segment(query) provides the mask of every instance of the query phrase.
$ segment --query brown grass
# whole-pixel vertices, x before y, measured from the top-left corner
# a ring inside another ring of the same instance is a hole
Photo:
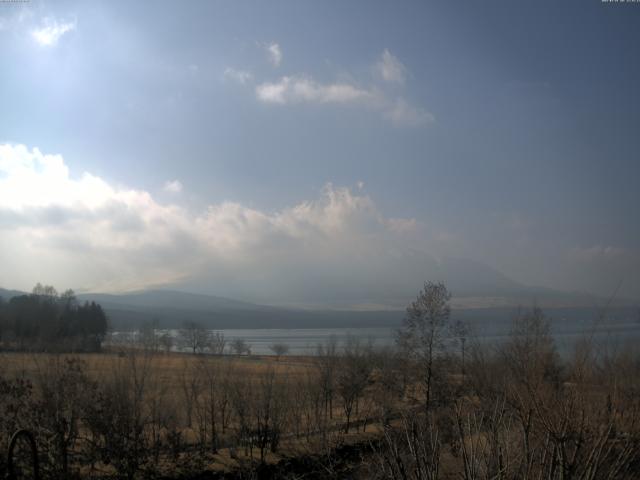
[[[271,369],[279,375],[287,375],[291,378],[305,374],[314,367],[314,358],[302,356],[281,357],[279,361],[273,356],[243,356],[227,355],[223,356],[197,355],[182,353],[158,353],[152,355],[150,359],[150,374],[155,378],[160,378],[163,386],[174,386],[185,370],[193,371],[202,361],[221,364],[233,368],[240,375],[254,376],[258,377]],[[66,354],[30,353],[24,352],[2,352],[0,356],[0,374],[11,377],[15,376],[32,379],[45,367],[52,362],[67,358],[80,359],[85,365],[84,371],[91,379],[98,379],[121,365],[124,360],[122,354],[115,352]],[[143,352],[135,358],[139,364],[149,358]]]

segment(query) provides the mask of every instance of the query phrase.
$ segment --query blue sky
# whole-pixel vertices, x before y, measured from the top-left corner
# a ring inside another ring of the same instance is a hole
[[[323,301],[323,290],[337,281],[362,284],[353,301],[381,303],[387,283],[370,279],[384,272],[396,280],[397,291],[412,296],[431,272],[405,274],[406,259],[417,253],[437,263],[451,256],[480,262],[524,284],[609,295],[620,285],[619,295],[640,298],[639,146],[640,104],[640,4],[590,1],[556,2],[310,2],[58,2],[0,3],[0,145],[0,204],[1,286],[26,288],[38,281],[81,289],[120,290],[169,285],[271,302]],[[317,295],[293,294],[302,283]]]

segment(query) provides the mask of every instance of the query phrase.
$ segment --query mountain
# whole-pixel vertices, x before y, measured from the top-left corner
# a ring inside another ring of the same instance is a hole
[[[106,308],[116,308],[124,306],[135,308],[165,309],[169,308],[211,312],[218,312],[239,310],[252,311],[261,311],[268,310],[272,307],[264,306],[217,296],[191,293],[173,290],[145,290],[120,294],[105,294],[97,293],[76,295],[80,301],[94,301]]]
[[[341,311],[289,309],[243,302],[223,297],[189,293],[172,290],[148,290],[117,295],[109,294],[82,294],[77,296],[80,301],[94,301],[102,305],[109,316],[113,329],[124,329],[135,328],[145,323],[156,322],[162,328],[178,328],[186,321],[196,321],[209,328],[216,329],[251,328],[331,328],[347,326],[379,326],[399,323],[403,313],[398,311],[377,311],[373,312],[355,311]]]
[[[479,314],[467,313],[478,318],[485,318],[491,310],[491,318],[509,317],[517,306],[529,307],[535,303],[545,309],[555,309],[563,316],[563,309],[591,309],[604,306],[608,301],[591,295],[558,291],[548,288],[525,286],[483,263],[461,258],[435,258],[420,252],[410,251],[399,255],[388,265],[363,265],[356,276],[353,271],[337,272],[330,268],[332,275],[327,277],[322,271],[308,271],[303,278],[297,278],[299,289],[291,288],[290,299],[267,299],[282,306],[272,306],[231,299],[237,289],[230,292],[229,297],[192,293],[176,290],[148,290],[119,294],[89,293],[77,295],[79,301],[95,301],[104,307],[114,329],[136,328],[145,323],[154,322],[164,328],[178,328],[186,321],[196,321],[210,328],[325,328],[365,326],[369,327],[399,325],[406,307],[417,295],[425,280],[443,281],[453,294],[452,307],[459,312],[463,310],[478,310]],[[611,306],[637,307],[637,303],[617,298]],[[0,296],[6,300],[23,292],[0,289]],[[250,299],[253,292],[245,281],[242,292]],[[222,291],[211,286],[212,291]]]
[[[450,290],[461,296],[484,296],[507,295],[527,291],[526,286],[511,279],[497,270],[492,268],[485,264],[468,259],[456,258],[449,257],[441,260],[438,265],[438,273]]]
[[[16,291],[18,290],[12,290],[1,288],[0,289],[0,298],[1,298],[5,301],[9,301],[12,297],[17,296],[23,295],[27,292]]]
[[[80,302],[95,301],[103,306],[114,330],[128,330],[137,328],[147,323],[156,322],[160,328],[178,328],[186,321],[196,321],[210,329],[275,328],[291,329],[316,328],[398,327],[404,315],[405,304],[394,310],[371,309],[367,310],[328,309],[324,307],[313,310],[267,306],[222,297],[169,290],[148,290],[121,294],[90,293],[77,295]],[[503,323],[507,325],[515,314],[517,305],[530,308],[534,298],[550,317],[557,319],[592,319],[601,314],[605,303],[602,299],[576,294],[566,294],[551,290],[523,286],[522,290],[514,288],[510,297],[454,297],[452,301],[454,317],[468,322],[479,327]],[[620,319],[636,319],[637,307],[617,303],[607,309],[607,316]],[[21,291],[0,289],[0,296],[5,300],[25,293]]]
[[[217,296],[190,293],[172,290],[148,290],[119,294],[89,293],[76,295],[79,302],[95,301],[103,307],[114,330],[126,330],[138,328],[146,323],[154,322],[161,328],[178,328],[186,321],[194,321],[212,329],[275,328],[316,328],[369,327],[398,325],[404,312],[395,310],[389,311],[356,311],[310,310],[283,308],[250,303]],[[26,294],[20,291],[0,289],[0,296],[6,301],[12,297]]]

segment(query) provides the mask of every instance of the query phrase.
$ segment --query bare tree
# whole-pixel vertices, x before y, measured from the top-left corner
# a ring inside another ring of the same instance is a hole
[[[202,386],[197,404],[198,415],[200,419],[200,428],[203,445],[208,443],[212,453],[217,453],[220,426],[223,433],[226,425],[225,416],[227,414],[229,397],[228,386],[229,373],[232,369],[228,359],[220,359],[208,357],[203,357],[197,364],[197,375],[202,381]]]
[[[280,358],[280,357],[287,354],[289,351],[289,345],[288,345],[284,343],[274,343],[269,347],[272,352],[276,355],[278,362]]]
[[[460,350],[460,363],[461,367],[460,371],[464,382],[465,372],[465,366],[467,341],[470,334],[470,329],[469,325],[464,322],[458,319],[452,326],[452,331],[453,335],[459,344]]]
[[[550,322],[538,307],[521,313],[515,318],[512,331],[504,346],[496,351],[474,349],[468,374],[473,379],[470,383],[475,389],[474,401],[458,401],[456,406],[459,440],[457,444],[462,455],[464,479],[493,478],[556,479],[634,478],[633,463],[640,460],[640,404],[637,400],[639,370],[636,353],[633,358],[616,354],[607,358],[598,358],[589,340],[578,345],[574,360],[560,365],[550,331]]]
[[[112,464],[120,478],[133,479],[139,470],[148,464],[151,451],[148,436],[151,418],[147,405],[149,384],[152,380],[151,357],[146,354],[142,356],[130,354],[117,359],[109,375],[103,378],[97,389],[93,392],[93,398],[87,403],[85,415],[85,425],[87,432],[87,439],[90,446],[89,453],[90,458]]]
[[[331,419],[333,416],[333,399],[335,390],[337,363],[337,340],[335,336],[330,336],[324,344],[317,344],[316,362],[319,372],[319,380],[323,393],[325,417]]]
[[[165,353],[170,353],[174,343],[174,339],[168,332],[164,332],[163,334],[159,336],[158,341],[159,345],[161,346]]]
[[[209,349],[213,355],[220,355],[224,354],[224,352],[227,342],[223,333],[221,332],[215,332],[209,336]]]
[[[367,385],[371,369],[370,363],[365,351],[355,337],[349,337],[346,344],[344,354],[341,358],[341,362],[337,380],[338,392],[341,398],[346,421],[344,428],[345,433],[349,433],[350,423],[354,409],[357,415],[358,411],[359,401]]]
[[[140,329],[138,333],[138,340],[140,344],[144,349],[149,351],[155,353],[159,350],[160,345],[158,332],[159,320],[154,318],[151,322],[145,322]]]
[[[193,353],[202,353],[208,346],[210,342],[210,332],[197,322],[189,321],[185,321],[179,332],[180,343],[183,347],[191,349]]]
[[[231,343],[231,348],[237,355],[241,355],[245,354],[250,355],[251,353],[251,348],[244,339],[240,338],[235,338]]]
[[[244,376],[235,376],[228,384],[230,395],[230,405],[233,411],[235,435],[237,443],[240,447],[244,447],[245,455],[252,455],[254,440],[252,433],[252,413],[253,403],[251,399],[254,395],[252,382]]]
[[[85,364],[77,358],[64,358],[57,355],[47,361],[47,365],[41,365],[36,361],[38,371],[37,376],[37,383],[40,399],[37,405],[38,423],[38,429],[48,455],[54,474],[65,476],[69,474],[69,453],[73,448],[79,436],[80,422],[85,397],[93,385],[85,375]]]
[[[372,391],[373,400],[378,409],[378,417],[384,426],[389,426],[393,412],[398,406],[405,393],[405,385],[403,379],[402,357],[394,349],[389,348],[376,351],[373,359],[375,369],[373,373],[375,381]]]
[[[418,364],[420,375],[420,380],[423,385],[424,402],[425,412],[428,412],[431,405],[434,380],[434,364],[437,356],[444,351],[444,340],[449,326],[450,310],[449,302],[451,295],[443,283],[430,282],[425,282],[424,287],[416,299],[407,309],[407,313],[397,337],[397,344]]]
[[[287,376],[283,379],[277,378],[274,369],[270,368],[260,376],[260,381],[255,391],[252,421],[252,434],[260,453],[260,461],[264,463],[266,451],[268,447],[273,453],[277,452],[287,411]]]
[[[32,290],[32,295],[43,297],[49,299],[50,301],[54,301],[58,299],[58,293],[56,289],[52,286],[48,285],[43,286],[39,281]]]
[[[188,358],[185,358],[181,371],[180,380],[180,386],[182,391],[184,402],[184,409],[186,417],[186,426],[190,428],[193,423],[193,414],[199,394],[203,387],[202,382],[203,380],[197,372],[196,372]]]
[[[438,429],[434,426],[430,420],[425,424],[408,415],[404,415],[401,419],[399,427],[394,429],[389,427],[384,429],[382,441],[378,447],[374,446],[375,470],[372,477],[377,479],[430,480],[436,480],[442,478],[440,474],[441,460],[441,441]]]
[[[511,374],[510,384],[522,384],[530,391],[535,391],[540,383],[544,380],[558,379],[559,373],[559,359],[551,333],[549,320],[540,308],[535,307],[529,311],[519,311],[513,321],[513,325],[508,340],[500,351]]]

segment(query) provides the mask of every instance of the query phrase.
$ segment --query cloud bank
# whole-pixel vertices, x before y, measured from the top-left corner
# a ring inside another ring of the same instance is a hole
[[[384,215],[360,183],[353,189],[326,184],[317,197],[273,212],[249,207],[238,202],[226,201],[195,211],[178,204],[185,187],[177,180],[168,181],[161,190],[172,194],[162,203],[150,191],[116,186],[88,172],[72,176],[61,155],[51,155],[23,145],[0,144],[0,286],[29,289],[37,282],[96,291],[119,291],[168,286],[263,302],[314,305],[348,306],[370,304],[401,306],[414,295],[425,279],[444,280],[459,295],[494,295],[520,288],[516,283],[481,263],[451,258],[466,254],[460,234],[410,218],[397,218]],[[610,245],[596,245],[568,250],[567,285],[589,291],[614,293],[622,281],[621,294],[638,292],[637,273],[640,263],[639,250]],[[594,281],[575,285],[569,280],[578,276]]]
[[[362,192],[327,184],[317,199],[302,202],[275,212],[267,212],[234,202],[222,202],[195,213],[174,203],[161,203],[146,191],[116,187],[89,173],[72,177],[61,155],[51,155],[22,145],[0,144],[0,223],[1,257],[0,285],[28,288],[36,281],[95,290],[119,291],[163,285],[189,285],[220,294],[249,297],[262,293],[277,298],[303,296],[333,281],[338,289],[342,282],[354,284],[364,293],[398,253],[399,246],[407,246],[421,227],[415,219],[389,218],[382,215],[371,198]],[[183,190],[179,181],[167,182],[164,189],[174,193]]]

